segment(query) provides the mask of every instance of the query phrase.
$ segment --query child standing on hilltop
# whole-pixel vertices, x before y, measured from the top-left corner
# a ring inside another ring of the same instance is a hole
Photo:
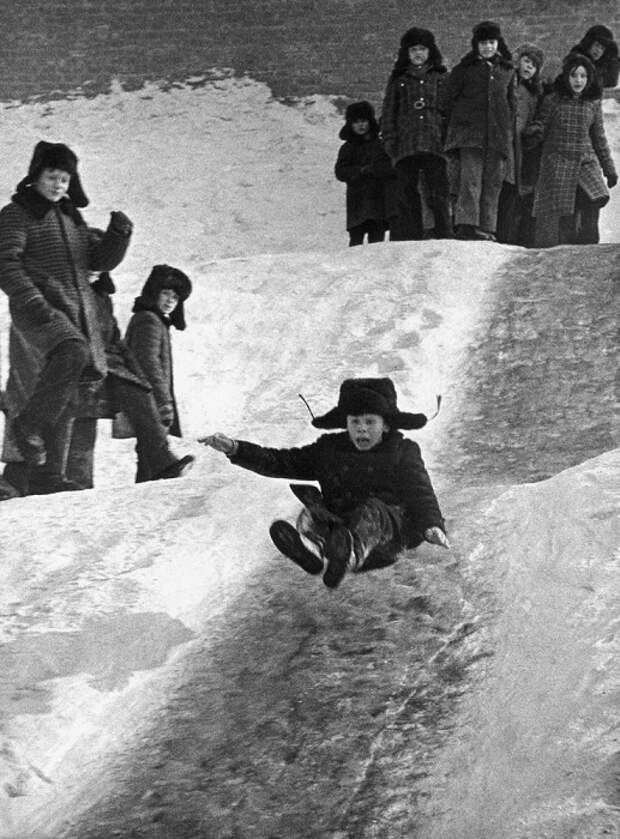
[[[514,73],[510,52],[502,37],[499,25],[491,21],[483,21],[474,27],[470,51],[451,72],[448,86],[449,116],[445,150],[458,158],[458,171],[456,189],[455,221],[457,237],[463,239],[495,240],[499,196],[506,173],[512,139],[512,82]]]
[[[545,97],[535,121],[526,133],[542,144],[540,172],[536,187],[533,210],[535,221],[535,247],[549,247],[560,244],[593,244],[599,241],[598,219],[600,208],[609,201],[609,189],[616,185],[618,179],[604,130],[601,102],[601,92],[594,67],[587,57],[571,52],[566,61],[562,72],[556,79],[553,92]]]
[[[540,148],[529,148],[527,142],[524,146],[522,135],[527,126],[532,122],[543,94],[541,71],[544,61],[544,53],[533,44],[525,43],[518,47],[515,53],[516,63],[516,72],[513,83],[514,91],[513,141],[510,162],[510,170],[507,174],[501,191],[498,210],[497,238],[499,242],[521,245],[529,247],[533,245],[533,229],[532,208],[535,184],[537,179],[540,159]]]
[[[449,206],[449,186],[443,149],[446,121],[448,76],[432,31],[412,27],[402,37],[398,56],[386,89],[381,120],[381,130],[385,148],[396,169],[399,186],[401,230],[403,239],[422,239],[424,234],[421,196],[419,180],[422,172],[435,220],[434,234],[439,238],[451,238],[453,234]]]
[[[620,73],[620,60],[618,46],[609,27],[598,24],[588,29],[581,41],[572,48],[571,53],[576,53],[584,55],[590,59],[594,66],[599,84],[601,88],[613,88],[617,86]]]
[[[232,439],[219,432],[199,441],[225,453],[232,463],[266,476],[319,482],[321,491],[310,485],[290,485],[305,505],[298,518],[296,528],[284,520],[275,520],[269,531],[277,549],[311,575],[324,571],[323,581],[330,589],[338,586],[348,569],[359,572],[392,564],[400,550],[417,546],[424,540],[448,548],[444,521],[417,443],[403,437],[398,428],[415,429],[426,424],[426,416],[398,411],[394,383],[388,378],[347,379],[342,383],[337,406],[324,415],[313,419],[313,426],[323,429],[347,429],[341,433],[323,435],[310,445],[289,449],[265,448],[249,442]]]
[[[180,331],[185,329],[184,301],[190,296],[192,288],[189,278],[177,268],[163,264],[154,266],[133,306],[133,314],[126,331],[125,342],[133,353],[146,379],[151,386],[161,422],[169,434],[180,437],[181,433],[173,380],[173,361],[170,334],[171,325]],[[140,467],[141,460],[139,456],[137,481],[147,480]]]
[[[379,129],[372,106],[366,100],[349,104],[345,113],[345,124],[338,135],[346,142],[340,147],[335,167],[335,177],[346,184],[346,227],[349,234],[349,246],[362,245],[366,235],[369,243],[383,241],[386,229],[385,182],[394,176],[390,161],[379,138]]]

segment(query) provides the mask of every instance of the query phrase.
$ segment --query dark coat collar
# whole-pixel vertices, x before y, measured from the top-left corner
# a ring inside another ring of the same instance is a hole
[[[505,69],[515,69],[511,61],[510,61],[499,53],[498,53],[489,60],[482,58],[478,52],[471,51],[462,58],[460,63],[461,65],[470,66],[487,61],[489,63],[496,64]]]
[[[70,199],[65,197],[58,202],[53,202],[47,199],[32,186],[20,187],[12,197],[12,201],[22,207],[32,216],[38,220],[42,220],[50,210],[54,210],[56,206],[66,215],[74,220],[76,225],[83,225],[85,222],[79,211],[74,206]]]

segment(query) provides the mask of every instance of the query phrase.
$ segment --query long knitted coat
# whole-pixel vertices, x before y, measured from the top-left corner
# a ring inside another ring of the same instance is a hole
[[[180,437],[181,433],[176,398],[174,392],[172,352],[170,334],[170,321],[154,308],[144,308],[135,310],[126,330],[125,342],[135,357],[144,376],[151,386],[157,407],[166,409],[172,414],[172,423],[169,428],[169,434]]]
[[[577,188],[581,187],[590,199],[602,207],[609,201],[609,193],[603,178],[615,174],[615,167],[605,135],[600,99],[567,96],[555,91],[544,99],[532,130],[538,134],[542,142],[540,172],[536,188],[533,211],[534,217],[543,217],[548,215],[569,216],[574,213]]]
[[[120,263],[127,249],[129,237],[110,227],[106,232],[87,226],[78,211],[65,199],[57,203],[48,201],[33,188],[29,187],[14,195],[12,201],[0,211],[0,288],[8,295],[11,320],[9,340],[9,375],[4,400],[7,416],[3,460],[22,460],[10,436],[10,420],[19,414],[32,392],[45,363],[46,355],[64,340],[78,337],[87,340],[92,355],[88,370],[94,379],[104,379],[107,369],[105,349],[98,321],[96,303],[88,279],[90,272],[111,270]],[[42,304],[47,322],[33,319],[27,304],[37,300]]]
[[[417,443],[404,437],[401,432],[394,430],[385,435],[382,442],[368,451],[357,451],[347,432],[324,434],[311,444],[297,448],[279,449],[263,447],[244,441],[238,441],[238,449],[231,462],[266,476],[319,482],[327,509],[344,518],[372,495],[387,504],[400,506],[404,512],[404,522],[401,540],[403,546],[414,546],[422,541],[425,529],[435,526],[445,529],[444,521]]]
[[[443,65],[427,67],[418,70],[410,66],[400,75],[392,76],[388,82],[384,99],[381,121],[382,136],[385,148],[394,163],[406,157],[418,154],[431,154],[442,155],[443,151],[447,114],[447,100],[448,78],[446,69]]]
[[[509,158],[512,139],[513,88],[512,83],[514,69],[508,60],[498,54],[489,62],[473,52],[469,52],[450,73],[448,88],[448,125],[445,146],[446,151],[455,151],[462,148],[494,150],[504,157]]]

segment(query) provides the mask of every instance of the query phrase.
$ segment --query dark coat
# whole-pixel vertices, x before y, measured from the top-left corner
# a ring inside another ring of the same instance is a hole
[[[387,218],[385,200],[386,181],[395,177],[393,168],[380,140],[374,135],[369,138],[348,134],[349,138],[340,148],[335,166],[335,176],[340,181],[346,183],[346,229],[349,230],[369,220],[383,221]]]
[[[74,338],[87,339],[91,354],[89,372],[93,379],[102,380],[107,372],[106,353],[98,321],[96,301],[89,282],[91,271],[111,270],[119,264],[128,248],[129,236],[110,228],[105,232],[89,227],[67,199],[57,203],[48,201],[33,188],[29,187],[17,193],[9,204],[0,211],[0,288],[8,295],[11,320],[9,343],[10,370],[5,397],[9,420],[18,415],[30,396],[43,367],[47,354],[63,341]],[[12,460],[22,459],[6,432],[3,459]],[[34,315],[31,308],[33,304],[41,307]]]
[[[590,200],[602,207],[609,199],[609,193],[602,176],[615,176],[615,168],[605,135],[600,98],[573,97],[557,90],[545,97],[531,130],[542,141],[542,149],[540,171],[535,193],[533,215],[538,218],[548,216],[571,216],[574,211],[577,188],[581,187]]]
[[[447,112],[447,100],[448,78],[446,69],[443,65],[426,67],[418,71],[411,65],[398,75],[393,75],[388,82],[384,99],[381,123],[384,147],[394,163],[406,157],[418,154],[431,154],[442,155],[443,151]]]
[[[540,160],[540,147],[529,148],[527,141],[523,144],[523,132],[533,121],[542,98],[542,85],[535,83],[531,83],[521,80],[515,74],[514,81],[514,102],[515,106],[513,128],[513,156],[506,180],[516,186],[521,196],[533,192],[538,175]]]
[[[510,153],[514,104],[512,100],[513,89],[512,82],[514,71],[512,63],[498,53],[490,63],[472,51],[451,71],[448,86],[448,124],[445,147],[446,151],[455,151],[462,148],[487,149],[495,151],[508,159]]]
[[[134,313],[128,325],[124,341],[135,357],[142,372],[152,388],[155,401],[163,419],[170,418],[169,434],[180,437],[181,433],[173,380],[173,366],[169,319],[162,315],[156,307],[140,308],[139,297],[134,308]]]
[[[327,509],[344,518],[369,497],[375,496],[387,504],[400,506],[404,512],[404,522],[401,540],[404,547],[421,543],[425,529],[435,526],[445,529],[444,521],[417,443],[404,437],[401,432],[393,430],[387,434],[379,445],[367,451],[358,451],[346,432],[322,435],[313,443],[299,448],[283,449],[266,448],[244,441],[238,441],[238,449],[231,462],[266,476],[319,482]]]

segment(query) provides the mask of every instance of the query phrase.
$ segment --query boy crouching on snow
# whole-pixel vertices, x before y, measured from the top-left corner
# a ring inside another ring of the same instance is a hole
[[[322,581],[332,589],[340,583],[347,569],[357,572],[392,564],[400,550],[417,546],[424,540],[448,548],[443,518],[417,443],[405,438],[397,429],[421,428],[427,422],[424,415],[398,411],[394,385],[390,378],[347,379],[342,383],[337,406],[323,416],[314,418],[311,424],[320,429],[346,428],[346,432],[322,435],[313,443],[299,448],[283,449],[266,448],[217,433],[199,441],[227,454],[232,463],[266,476],[319,482],[322,491],[311,485],[290,485],[305,506],[298,517],[296,529],[286,521],[276,519],[270,527],[271,538],[280,551],[310,574],[320,573],[328,562]]]

